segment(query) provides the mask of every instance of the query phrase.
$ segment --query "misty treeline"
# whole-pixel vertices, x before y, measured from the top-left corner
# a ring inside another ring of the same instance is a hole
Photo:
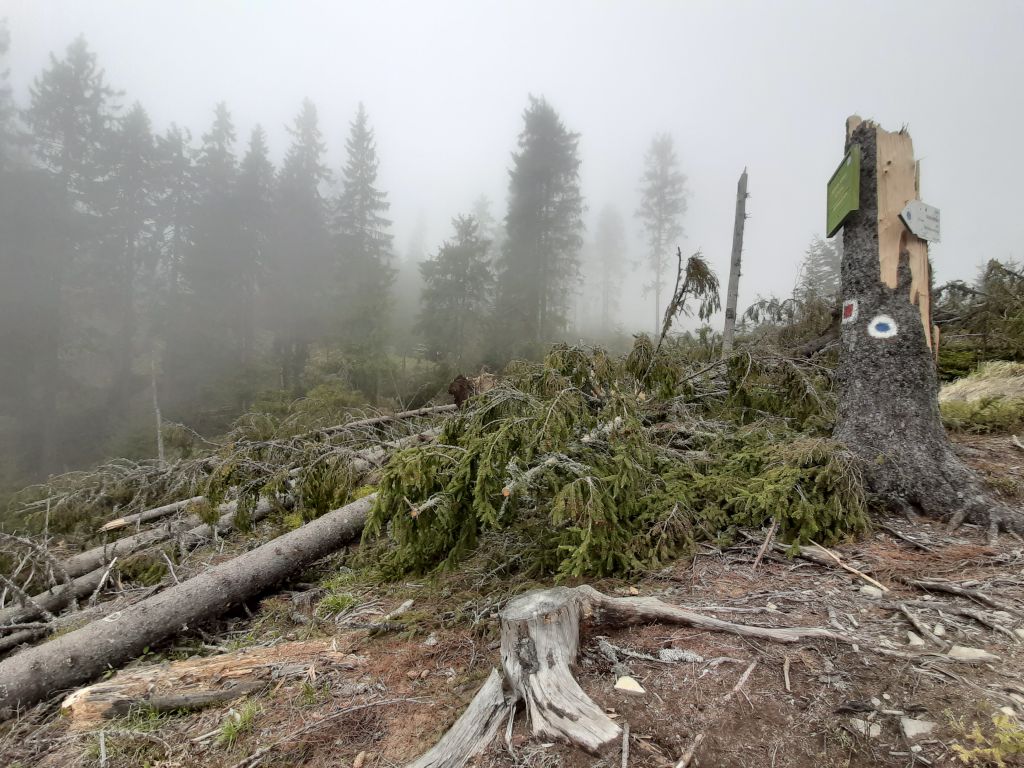
[[[184,445],[224,431],[246,409],[279,410],[296,397],[318,398],[332,408],[372,404],[414,407],[444,389],[455,373],[502,367],[512,357],[539,357],[550,343],[567,337],[616,346],[631,341],[616,320],[625,274],[643,264],[651,280],[645,287],[660,328],[663,296],[671,284],[687,200],[686,180],[669,135],[657,135],[641,159],[636,211],[601,208],[586,238],[578,140],[544,99],[530,96],[509,171],[507,209],[498,214],[482,195],[465,211],[453,211],[450,235],[433,249],[401,258],[396,254],[371,120],[361,105],[351,120],[341,166],[331,168],[315,105],[305,100],[288,123],[289,144],[276,166],[262,128],[238,137],[228,104],[220,102],[197,137],[177,123],[157,133],[144,107],[113,88],[84,38],[75,40],[36,76],[24,103],[16,103],[3,62],[10,37],[0,29],[0,490],[110,456],[152,456],[156,450],[154,412],[158,407]],[[645,233],[646,252],[636,259],[627,254],[628,225]],[[705,327],[699,338],[711,345],[715,336]]]

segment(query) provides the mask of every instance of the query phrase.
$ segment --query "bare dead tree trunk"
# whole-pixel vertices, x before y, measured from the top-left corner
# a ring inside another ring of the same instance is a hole
[[[747,197],[747,172],[745,168],[738,181],[730,273],[728,288],[723,337],[723,358],[732,353],[738,296],[738,286],[741,270],[743,238],[746,215],[744,210]]]
[[[847,123],[847,149],[857,143],[861,149],[860,206],[845,220],[842,265],[843,320],[837,381],[839,404],[835,437],[862,459],[868,488],[886,503],[900,509],[911,508],[931,517],[948,518],[954,527],[964,521],[989,526],[993,537],[1000,527],[1021,529],[1021,515],[994,501],[977,476],[954,454],[939,416],[937,375],[931,350],[930,277],[926,243],[907,231],[898,215],[909,200],[918,198],[918,175],[910,137],[904,130],[893,134],[870,122],[852,116]]]

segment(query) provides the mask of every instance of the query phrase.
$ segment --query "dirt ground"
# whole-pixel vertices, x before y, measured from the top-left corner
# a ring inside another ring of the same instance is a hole
[[[644,695],[616,692],[612,661],[597,650],[598,630],[586,628],[577,673],[581,687],[619,723],[629,723],[628,766],[674,767],[698,740],[689,766],[794,767],[998,765],[979,756],[963,762],[954,749],[986,747],[978,738],[996,738],[992,717],[1003,708],[1011,727],[1024,707],[1024,542],[1007,534],[991,549],[981,531],[968,527],[948,536],[941,525],[921,519],[889,518],[865,538],[833,549],[844,563],[871,576],[890,590],[878,596],[863,578],[845,570],[769,551],[756,571],[752,566],[765,533],[758,531],[723,552],[705,545],[693,559],[638,580],[593,582],[597,589],[617,595],[649,595],[733,622],[769,626],[809,626],[833,629],[856,637],[856,645],[826,641],[781,644],[677,626],[650,625],[606,633]],[[401,766],[425,752],[454,722],[494,666],[499,666],[497,611],[508,594],[474,595],[464,574],[365,590],[341,618],[316,618],[313,608],[326,592],[318,584],[301,584],[248,607],[248,614],[232,618],[137,664],[292,640],[315,639],[361,660],[354,670],[334,669],[313,659],[304,674],[272,681],[263,692],[201,711],[137,714],[85,727],[57,713],[57,699],[0,728],[0,766],[122,766],[246,768],[253,766]],[[543,768],[622,765],[621,743],[600,756],[534,738],[521,710],[509,742],[500,736],[472,765]],[[1024,483],[1024,453],[1003,436],[957,439],[964,457],[991,480],[1008,501],[1019,504]],[[352,627],[375,621],[409,599],[414,601],[397,631],[372,632]],[[624,652],[655,656],[664,648],[686,649],[703,660],[671,663],[639,659]],[[983,649],[998,658],[969,664],[949,657],[949,645]],[[903,733],[902,717],[933,724],[929,733],[910,739]],[[918,632],[900,606],[936,635],[910,645],[908,631]],[[1004,754],[1005,765],[1024,765],[1021,755]],[[968,592],[955,595],[943,589],[950,584]],[[976,723],[981,731],[974,741],[967,735]]]

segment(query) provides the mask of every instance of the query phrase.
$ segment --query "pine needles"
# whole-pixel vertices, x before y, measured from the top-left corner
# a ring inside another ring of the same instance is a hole
[[[390,532],[394,545],[384,564],[391,573],[420,572],[460,563],[488,532],[513,531],[525,547],[519,570],[532,577],[552,573],[564,578],[628,573],[658,567],[692,549],[696,541],[730,536],[738,526],[758,526],[775,517],[785,540],[831,542],[867,527],[866,500],[854,459],[822,435],[831,418],[828,376],[810,366],[785,359],[742,356],[701,369],[697,375],[670,343],[660,350],[640,336],[627,359],[613,359],[603,352],[556,345],[541,365],[515,363],[500,386],[474,399],[469,407],[447,423],[436,444],[402,451],[386,466],[363,540]]]

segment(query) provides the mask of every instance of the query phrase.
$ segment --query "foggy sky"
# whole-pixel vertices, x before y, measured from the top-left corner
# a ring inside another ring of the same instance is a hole
[[[403,255],[421,220],[429,253],[450,233],[449,220],[485,192],[503,217],[510,160],[529,93],[546,96],[570,129],[581,133],[582,183],[590,224],[605,204],[616,204],[626,219],[636,258],[643,254],[635,212],[644,151],[655,131],[672,133],[690,191],[683,252],[702,249],[726,283],[736,180],[746,165],[750,189],[741,310],[759,294],[788,294],[807,242],[824,229],[826,182],[842,157],[845,117],[854,112],[894,130],[908,124],[921,165],[922,200],[942,209],[943,243],[932,248],[937,283],[973,276],[987,258],[1022,258],[1022,158],[1018,139],[1024,115],[1018,80],[1024,72],[1024,2],[751,2],[430,1],[352,2],[169,0],[0,0],[0,16],[7,16],[11,34],[11,76],[20,105],[26,105],[29,82],[81,32],[85,35],[112,85],[125,91],[124,105],[139,99],[161,133],[172,120],[191,129],[195,140],[209,127],[215,102],[226,99],[237,124],[240,155],[249,131],[257,121],[265,127],[277,162],[289,143],[285,130],[307,95],[317,104],[333,172],[341,167],[348,124],[363,100],[377,134],[381,185],[390,198],[397,252]],[[622,292],[626,327],[649,329],[650,300],[640,296],[641,275],[634,274]]]

